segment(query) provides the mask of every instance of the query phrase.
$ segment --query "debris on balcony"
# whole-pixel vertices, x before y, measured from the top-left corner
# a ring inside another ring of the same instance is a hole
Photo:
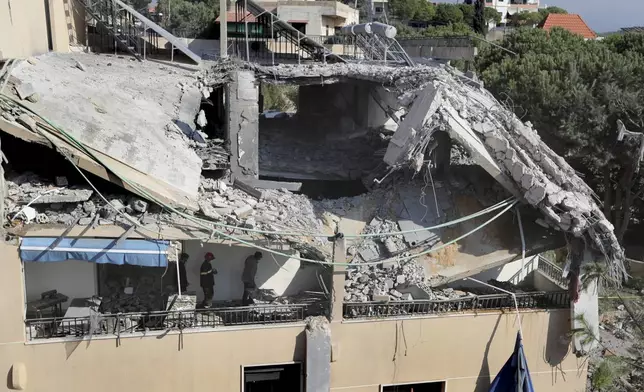
[[[331,263],[335,239],[342,233],[347,242],[345,301],[359,303],[372,301],[399,302],[414,300],[445,301],[471,297],[471,292],[443,288],[446,284],[521,256],[521,239],[516,221],[507,212],[520,200],[528,253],[561,242],[564,232],[584,241],[597,254],[603,254],[613,276],[623,275],[623,253],[608,222],[593,199],[591,191],[566,162],[543,143],[531,125],[523,123],[482,88],[448,66],[391,67],[367,64],[321,64],[265,66],[232,61],[216,63],[200,72],[181,71],[152,63],[134,68],[117,56],[43,55],[37,63],[22,62],[13,75],[11,98],[0,98],[2,147],[9,160],[4,223],[16,236],[42,223],[61,226],[131,225],[157,231],[159,227],[180,228],[189,240],[206,242],[217,239],[258,244],[267,250],[285,246],[305,260],[300,263]],[[307,310],[328,300],[328,292],[305,289],[294,295],[261,294],[252,306],[254,317],[300,318]],[[271,116],[262,96],[266,84],[298,86],[297,108],[285,115]],[[119,285],[105,295],[104,306],[112,311],[146,311],[156,300],[124,298]],[[58,151],[49,168],[23,156]],[[32,91],[40,95],[36,103],[19,99]],[[505,210],[476,214],[500,203]],[[77,172],[88,172],[93,188]],[[223,309],[216,319],[227,323]],[[79,59],[86,70],[74,68]],[[211,322],[204,312],[201,321]]]

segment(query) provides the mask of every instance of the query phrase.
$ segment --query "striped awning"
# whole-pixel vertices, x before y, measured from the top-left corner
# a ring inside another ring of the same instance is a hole
[[[169,245],[169,241],[145,240],[129,240],[109,239],[42,237],[26,237],[21,240],[20,255],[23,262],[56,262],[70,260],[79,260],[104,264],[133,265],[152,267],[166,267],[168,259],[167,255]]]

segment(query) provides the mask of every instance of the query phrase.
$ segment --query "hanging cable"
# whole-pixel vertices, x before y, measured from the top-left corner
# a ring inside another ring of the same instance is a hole
[[[208,225],[212,225],[228,229],[246,232],[266,235],[287,236],[312,237],[329,237],[326,233],[291,232],[287,231],[273,231],[248,228],[216,222],[196,217],[182,212],[166,204],[144,190],[137,184],[131,181],[125,176],[116,174],[111,168],[99,159],[81,143],[62,129],[44,117],[9,97],[5,97],[29,111],[40,118],[67,138],[70,143],[102,165],[139,193],[168,210],[203,227],[202,223]],[[415,229],[385,233],[353,234],[345,235],[345,238],[363,238],[384,237],[401,235],[418,232],[433,230],[454,225],[476,218],[502,208],[516,199],[510,198],[482,210],[476,213],[437,225]],[[75,164],[71,158],[66,157],[82,175],[84,178],[109,206],[115,210],[122,216],[133,224],[140,226],[133,218],[117,210],[96,188]],[[46,132],[40,133],[53,144],[54,142]],[[212,229],[208,226],[208,230]]]
[[[212,233],[236,242],[275,254],[308,262],[329,265],[358,265],[350,263],[336,263],[296,257],[249,242],[215,229],[214,226],[218,226],[265,234],[278,235],[290,235],[285,233],[255,230],[248,230],[236,226],[226,225],[193,217],[178,210],[157,199],[125,176],[118,175],[108,166],[99,159],[81,143],[62,129],[24,105],[5,95],[5,97],[29,111],[40,118],[68,139],[70,143],[100,163],[131,187],[150,200],[179,215],[193,222]],[[355,235],[350,237],[368,237],[403,234],[443,227],[462,222],[506,206],[502,211],[481,225],[465,234],[435,248],[430,249],[420,253],[396,260],[401,261],[413,259],[442,249],[479,230],[487,225],[518,203],[517,199],[508,199],[472,215],[432,227],[412,230],[389,233]],[[374,265],[381,264],[386,260],[374,262],[358,263],[362,265]],[[140,225],[130,217],[123,215],[134,224]],[[42,132],[43,136],[54,144],[50,138]],[[82,176],[88,181],[87,176]],[[77,170],[81,170],[73,164]],[[325,233],[324,237],[329,237]]]

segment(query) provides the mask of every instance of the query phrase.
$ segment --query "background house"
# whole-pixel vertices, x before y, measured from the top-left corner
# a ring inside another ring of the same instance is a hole
[[[552,28],[559,27],[582,36],[586,39],[596,39],[597,35],[585,22],[579,14],[549,14],[541,28],[549,32]]]

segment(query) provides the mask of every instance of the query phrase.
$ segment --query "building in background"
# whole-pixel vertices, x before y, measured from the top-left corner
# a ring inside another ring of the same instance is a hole
[[[490,7],[496,9],[501,15],[501,23],[504,24],[508,22],[514,14],[525,12],[538,12],[540,0],[485,0],[486,7]],[[477,0],[472,0],[470,1],[474,2]]]
[[[552,14],[551,12],[542,24],[541,28],[549,32],[553,28],[558,27],[569,31],[574,34],[580,35],[587,39],[597,39],[597,34],[588,26],[580,15],[576,14]]]
[[[338,1],[326,1],[300,0],[280,2],[268,0],[268,1],[261,0],[257,3],[267,10],[272,12],[280,19],[288,23],[301,32],[309,36],[330,36],[335,35],[337,30],[344,26],[358,23],[359,19],[359,11],[350,6]]]

